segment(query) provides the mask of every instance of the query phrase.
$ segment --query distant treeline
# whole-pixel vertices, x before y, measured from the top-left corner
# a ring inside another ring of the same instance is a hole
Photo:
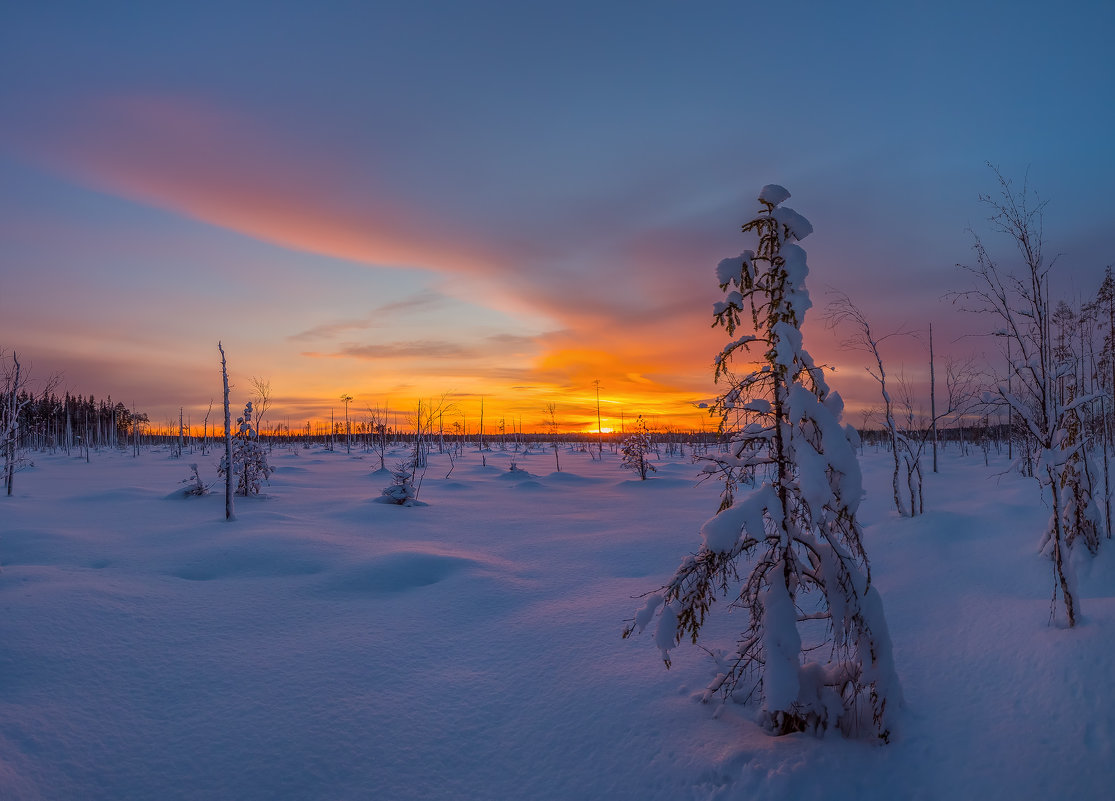
[[[131,409],[124,403],[66,392],[60,396],[50,393],[37,397],[23,391],[17,397],[18,416],[17,448],[35,450],[86,448],[142,447],[202,442],[223,436],[223,430],[207,423],[199,433],[196,423],[191,431],[188,425],[180,432],[174,423],[154,428],[147,414]],[[435,431],[423,434],[423,439],[435,445],[470,445],[498,448],[539,446],[556,441],[572,444],[603,443],[613,445],[624,439],[624,432],[499,432]],[[275,445],[294,443],[329,446],[349,441],[353,447],[370,448],[385,436],[392,443],[413,443],[416,434],[404,428],[376,427],[354,421],[347,435],[344,422],[332,426],[294,430],[280,424],[261,432],[260,439]],[[983,440],[1007,442],[1010,428],[1006,424],[989,425],[980,422],[939,429],[939,441],[975,444]],[[692,431],[669,429],[650,432],[654,442],[664,445],[710,446],[722,441],[721,435],[714,430]],[[859,432],[865,444],[886,445],[887,435],[882,429],[866,429]],[[0,394],[6,408],[8,399]]]
[[[133,412],[123,403],[114,403],[110,395],[106,400],[98,401],[91,395],[87,397],[65,393],[60,397],[50,392],[38,398],[23,390],[16,395],[17,420],[16,447],[20,449],[43,450],[78,447],[100,448],[121,446],[131,441],[135,432],[141,432],[150,423],[146,414]],[[10,408],[10,394],[0,393],[2,408]]]

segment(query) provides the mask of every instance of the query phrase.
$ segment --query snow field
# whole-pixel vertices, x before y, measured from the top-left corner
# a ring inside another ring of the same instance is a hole
[[[274,451],[275,474],[261,499],[236,498],[238,521],[224,522],[222,495],[180,499],[178,487],[193,460],[212,481],[219,456],[93,453],[93,462],[35,454],[36,468],[16,476],[16,497],[0,501],[0,797],[14,799],[454,799],[545,799],[924,798],[1104,798],[1112,781],[1115,572],[1110,546],[1078,565],[1085,621],[1073,632],[1047,626],[1052,569],[1034,553],[1045,518],[1034,483],[983,468],[982,459],[947,456],[940,475],[926,475],[926,516],[902,521],[888,507],[887,455],[869,453],[862,461],[868,494],[861,511],[874,578],[883,596],[907,705],[896,742],[886,747],[804,735],[770,739],[752,723],[752,709],[695,702],[715,669],[700,648],[679,647],[667,672],[650,633],[621,642],[622,625],[699,542],[698,528],[717,508],[718,485],[697,483],[694,464],[661,462],[646,483],[632,478],[614,455],[561,454],[563,473],[553,473],[553,452],[515,456],[524,473],[508,472],[508,453],[465,453],[447,480],[447,457],[434,455],[416,508],[401,508],[375,500],[391,479],[374,457],[298,449]],[[718,605],[701,644],[727,647],[742,623]]]

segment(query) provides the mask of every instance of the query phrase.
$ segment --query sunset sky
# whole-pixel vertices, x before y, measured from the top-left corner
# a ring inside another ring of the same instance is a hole
[[[849,293],[880,331],[934,327],[938,353],[994,356],[994,342],[960,336],[991,325],[959,314],[940,296],[969,284],[955,264],[971,260],[969,227],[989,232],[977,194],[995,191],[988,160],[1048,198],[1045,232],[1064,298],[1091,297],[1114,258],[1115,3],[969,2],[423,2],[400,2],[7,3],[0,28],[0,349],[17,350],[38,376],[62,372],[62,388],[134,404],[162,424],[184,407],[196,423],[220,390],[218,339],[227,350],[236,406],[248,398],[253,375],[271,380],[277,417],[297,429],[352,394],[354,416],[384,402],[399,410],[448,394],[472,428],[483,395],[487,417],[538,429],[548,402],[568,429],[595,429],[595,379],[600,380],[606,428],[643,413],[659,425],[710,425],[696,405],[715,394],[710,365],[724,335],[710,328],[715,264],[744,247],[739,227],[753,212],[761,185],[782,183],[816,231],[806,240],[814,305],[804,341],[816,359],[838,368],[830,380],[854,409],[877,402],[860,353],[842,351],[818,313],[830,288]],[[888,340],[890,369],[918,382],[927,370],[924,339]],[[988,243],[1010,264],[1011,245],[988,234]]]

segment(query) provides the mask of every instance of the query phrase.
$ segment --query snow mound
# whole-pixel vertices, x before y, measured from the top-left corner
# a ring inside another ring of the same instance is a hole
[[[649,477],[645,480],[637,479],[630,479],[616,483],[616,487],[629,489],[652,486],[658,489],[692,486],[694,480],[690,479],[664,477]]]
[[[13,528],[5,531],[3,537],[2,564],[4,568],[20,565],[44,565],[63,564],[73,558],[74,549],[71,540],[61,534],[42,529],[26,528]]]
[[[121,506],[139,501],[162,499],[161,495],[154,490],[148,488],[132,487],[122,487],[84,495],[76,496],[70,499],[74,502],[95,504],[109,506]]]
[[[514,489],[519,490],[546,490],[550,489],[537,480],[527,479],[519,482],[514,485]]]
[[[465,467],[461,472],[479,475],[490,475],[494,473],[502,473],[507,471],[495,465],[489,464],[485,465],[473,465]]]
[[[311,554],[301,553],[289,546],[284,547],[268,546],[257,543],[246,543],[233,546],[217,543],[166,571],[169,576],[189,581],[207,581],[240,578],[274,578],[316,574],[324,570],[324,565]]]
[[[593,483],[596,479],[574,473],[554,471],[548,474],[545,478],[548,483],[578,484]]]
[[[399,551],[380,556],[342,572],[328,583],[326,588],[328,592],[352,593],[379,596],[391,595],[427,587],[440,583],[457,573],[477,566],[478,562],[473,559],[456,555],[433,553],[422,551]]]

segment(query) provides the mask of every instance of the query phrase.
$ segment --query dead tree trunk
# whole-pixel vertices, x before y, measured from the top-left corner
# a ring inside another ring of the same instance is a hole
[[[219,341],[218,346],[221,356],[223,386],[224,418],[225,436],[225,508],[226,520],[235,520],[233,493],[232,433],[231,428],[231,419],[229,395],[229,386],[226,359],[222,344]]]
[[[13,486],[16,444],[18,433],[18,416],[20,409],[17,400],[18,391],[20,387],[20,375],[21,367],[16,354],[13,352],[12,357],[14,365],[14,377],[10,385],[10,394],[8,398],[8,404],[4,446],[5,450],[5,463],[4,467],[5,477],[6,495],[11,496],[13,492]]]

